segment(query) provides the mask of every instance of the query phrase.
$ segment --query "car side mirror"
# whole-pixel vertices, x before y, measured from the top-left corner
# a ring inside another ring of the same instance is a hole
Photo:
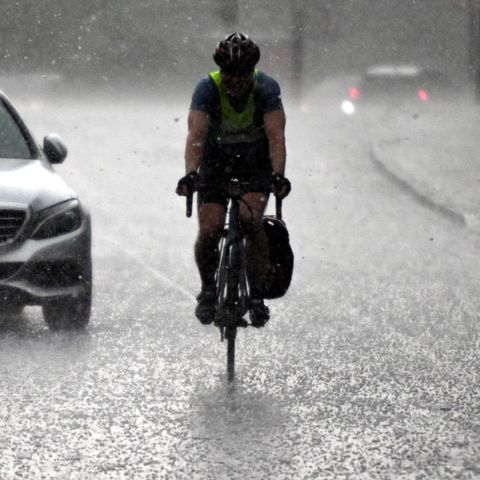
[[[58,135],[54,134],[48,134],[44,139],[43,146],[43,150],[48,160],[52,164],[59,164],[63,162],[67,156],[68,150],[63,142]]]

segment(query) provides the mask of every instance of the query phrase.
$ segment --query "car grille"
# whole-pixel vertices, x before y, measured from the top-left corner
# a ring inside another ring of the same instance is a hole
[[[28,294],[18,289],[14,288],[0,286],[0,308],[6,304],[19,303],[26,303],[28,299]]]
[[[25,221],[26,217],[26,210],[4,209],[0,208],[0,245],[3,245],[9,243],[15,239],[19,233]]]
[[[8,262],[4,263],[0,263],[0,280],[6,279],[7,278],[11,276],[16,272],[22,267],[23,263],[17,262]]]

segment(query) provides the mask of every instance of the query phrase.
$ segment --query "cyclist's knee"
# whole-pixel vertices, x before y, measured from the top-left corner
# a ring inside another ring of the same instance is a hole
[[[261,224],[262,219],[267,203],[267,196],[260,192],[249,192],[243,197],[243,201],[240,205],[240,216],[241,220],[244,224],[251,223]]]
[[[202,243],[217,243],[220,239],[222,233],[223,227],[219,228],[215,225],[207,225],[200,229],[198,235],[198,240]]]
[[[225,222],[225,211],[223,206],[218,204],[204,204],[199,209],[199,236],[204,239],[218,237],[220,236],[224,228]]]

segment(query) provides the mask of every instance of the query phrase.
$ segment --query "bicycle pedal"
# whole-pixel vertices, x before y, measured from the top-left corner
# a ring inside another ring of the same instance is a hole
[[[215,326],[219,328],[224,328],[225,326],[225,319],[222,317],[218,315],[216,315],[214,319],[214,326]]]
[[[217,315],[214,320],[214,325],[219,328],[226,328],[230,327],[241,328],[245,328],[249,326],[249,323],[243,318],[238,318],[224,314],[222,315]]]

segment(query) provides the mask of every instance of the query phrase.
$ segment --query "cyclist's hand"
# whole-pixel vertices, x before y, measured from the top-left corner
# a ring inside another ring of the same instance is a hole
[[[290,193],[291,189],[291,183],[287,178],[280,174],[274,173],[272,176],[272,190],[273,194],[281,199],[286,197]]]
[[[177,184],[176,191],[177,195],[184,196],[190,196],[193,194],[197,175],[198,175],[196,171],[192,171],[180,179]]]

